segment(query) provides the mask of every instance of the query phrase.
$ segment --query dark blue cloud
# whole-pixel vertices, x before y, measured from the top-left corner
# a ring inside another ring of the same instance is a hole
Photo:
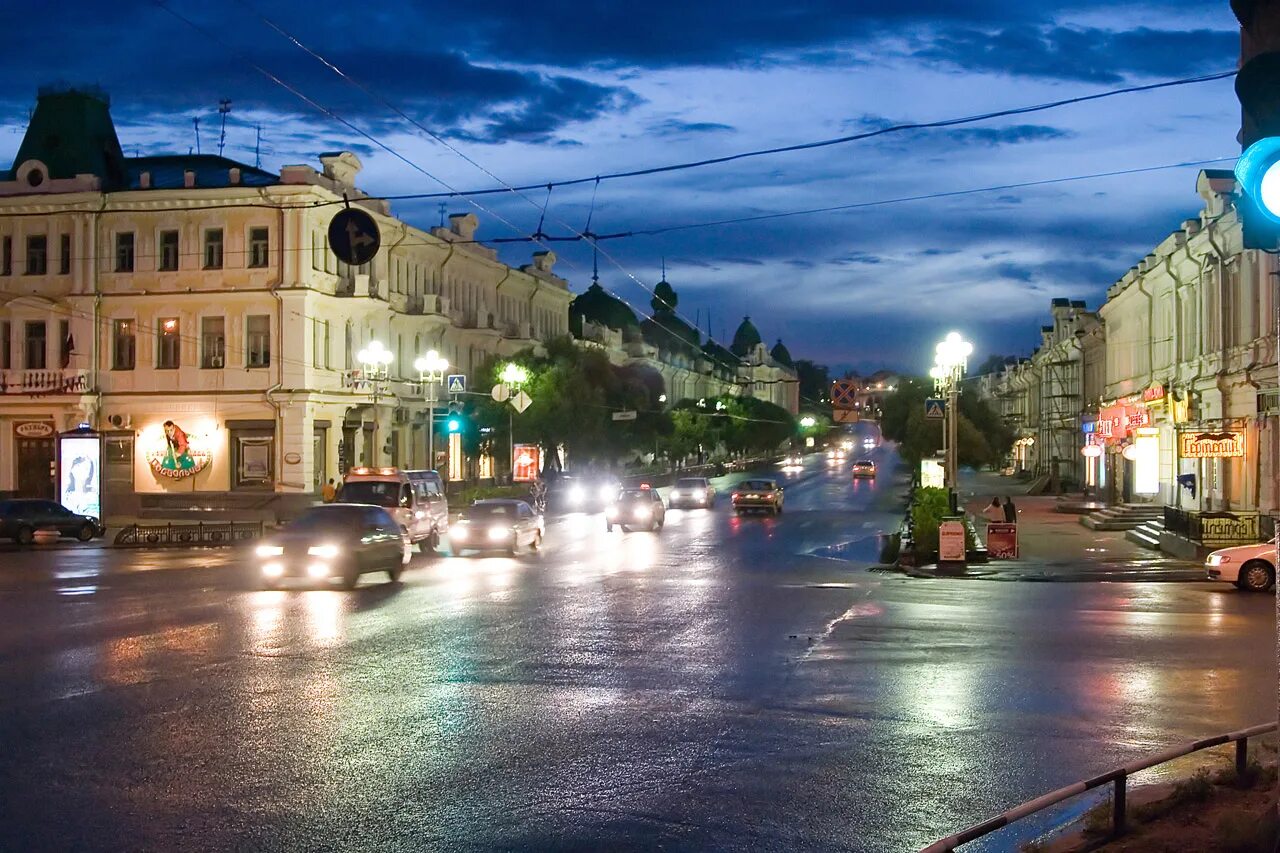
[[[735,130],[733,126],[724,123],[703,121],[686,121],[675,119],[667,119],[649,126],[650,132],[659,134],[682,135],[729,132]]]

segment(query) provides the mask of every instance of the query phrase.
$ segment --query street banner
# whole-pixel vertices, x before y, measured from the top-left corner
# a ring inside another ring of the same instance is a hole
[[[941,463],[933,459],[922,459],[920,464],[921,478],[921,486],[927,488],[945,488],[945,483],[944,469]]]
[[[1018,546],[1017,525],[1009,523],[992,523],[987,526],[987,543],[988,557],[994,559],[1016,559],[1018,555]]]
[[[942,521],[939,527],[939,562],[964,562],[966,557],[965,538],[965,526],[962,519],[947,519]]]

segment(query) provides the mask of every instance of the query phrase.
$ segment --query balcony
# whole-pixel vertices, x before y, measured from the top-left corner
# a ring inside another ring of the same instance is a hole
[[[20,370],[0,371],[0,394],[11,395],[22,395],[34,397],[86,393],[89,389],[89,371],[64,369],[62,370]]]

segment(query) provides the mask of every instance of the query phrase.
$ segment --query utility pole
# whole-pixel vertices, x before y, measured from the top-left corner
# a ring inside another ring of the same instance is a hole
[[[261,124],[256,124],[255,149],[255,168],[261,168],[261,152],[262,130]]]
[[[218,148],[218,154],[222,157],[224,151],[226,136],[226,120],[227,116],[231,110],[231,99],[221,99],[219,103],[219,107],[218,111],[221,116],[221,127]]]
[[[200,120],[196,115],[193,119],[195,138],[195,152],[197,155],[201,153],[200,132],[199,130]]]

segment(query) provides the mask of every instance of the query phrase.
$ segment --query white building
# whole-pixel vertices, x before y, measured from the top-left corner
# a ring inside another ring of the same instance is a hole
[[[438,350],[460,374],[469,374],[491,355],[510,355],[567,332],[570,291],[553,270],[554,254],[537,253],[530,264],[514,270],[474,240],[478,222],[472,214],[451,217],[449,228],[418,229],[392,216],[387,203],[367,198],[355,185],[361,162],[350,152],[321,155],[321,169],[288,165],[276,174],[210,155],[127,158],[122,154],[104,95],[84,91],[42,91],[11,173],[0,173],[0,492],[52,497],[56,459],[54,436],[85,422],[104,433],[102,468],[107,513],[191,506],[268,506],[284,495],[307,496],[353,463],[428,466],[425,404],[411,363],[430,348]],[[356,269],[338,261],[327,245],[328,223],[347,200],[375,217],[383,243],[372,262]],[[375,340],[393,352],[389,381],[374,388],[358,380],[356,354]]]

